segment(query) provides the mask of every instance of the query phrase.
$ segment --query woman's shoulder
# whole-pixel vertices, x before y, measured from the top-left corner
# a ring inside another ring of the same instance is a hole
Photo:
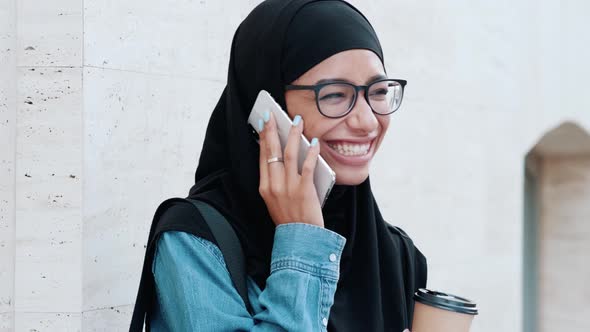
[[[222,252],[216,244],[200,236],[187,232],[170,230],[162,233],[157,242],[156,247],[156,252],[155,256],[180,263],[203,263],[213,261],[217,261],[224,269],[226,266]]]
[[[402,241],[405,242],[413,248],[415,252],[416,258],[425,262],[426,260],[425,256],[422,253],[418,248],[415,243],[407,233],[401,228],[397,226],[395,226],[386,222],[389,231],[393,236],[398,238]]]
[[[159,220],[159,224],[177,223],[183,220],[189,219],[190,220],[197,220],[199,217],[196,208],[188,201],[184,199],[168,199],[161,203],[158,209],[163,209],[160,216]]]
[[[405,245],[408,249],[406,258],[409,260],[414,267],[415,275],[415,280],[417,287],[426,287],[428,272],[427,274],[428,267],[427,269],[428,264],[426,256],[418,249],[414,242],[404,230],[397,226],[386,223],[389,230],[393,237],[398,237]]]
[[[401,228],[397,226],[395,226],[387,222],[386,223],[387,227],[390,233],[390,234],[401,237],[407,240],[412,241],[408,234]]]
[[[175,199],[173,200],[165,200],[160,206],[163,210],[158,218],[154,236],[155,236],[157,241],[160,236],[166,232],[174,231],[187,233],[207,241],[217,246],[217,242],[215,239],[203,217],[196,207],[191,203],[185,199]]]

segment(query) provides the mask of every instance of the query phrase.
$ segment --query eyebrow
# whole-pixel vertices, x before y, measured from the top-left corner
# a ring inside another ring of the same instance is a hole
[[[344,78],[325,78],[327,79],[322,79],[317,81],[315,84],[330,83],[335,83],[340,82],[349,83],[353,84],[354,83],[349,80]],[[366,82],[366,84],[376,81],[376,80],[385,79],[387,78],[387,76],[383,74],[378,74],[369,78]]]

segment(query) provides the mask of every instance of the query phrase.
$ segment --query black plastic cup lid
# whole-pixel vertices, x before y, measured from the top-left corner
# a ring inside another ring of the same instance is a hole
[[[476,303],[464,298],[453,295],[421,288],[414,294],[414,300],[415,300],[424,304],[445,310],[460,313],[472,315],[477,315],[478,311]]]

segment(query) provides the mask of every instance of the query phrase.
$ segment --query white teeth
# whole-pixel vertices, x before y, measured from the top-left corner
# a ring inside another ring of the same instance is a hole
[[[347,156],[358,156],[365,155],[369,152],[370,145],[369,143],[365,144],[350,144],[346,143],[348,144],[329,144],[327,145],[340,154]]]

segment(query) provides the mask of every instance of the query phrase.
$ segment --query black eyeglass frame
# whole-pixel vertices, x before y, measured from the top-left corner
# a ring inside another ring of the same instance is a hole
[[[364,90],[364,96],[367,103],[375,114],[380,115],[390,115],[399,109],[402,103],[405,89],[407,82],[406,80],[396,79],[379,79],[367,85],[356,85],[348,82],[338,81],[331,81],[313,85],[285,85],[285,91],[294,90],[310,90],[314,91],[317,108],[322,115],[329,118],[340,118],[349,114],[356,104],[359,91]],[[353,87],[355,91],[355,94],[352,102],[348,110],[341,115],[337,116],[330,116],[323,113],[319,104],[319,91],[324,87],[333,84],[338,84],[347,85]],[[402,88],[400,101],[400,105],[389,113],[379,113],[374,110],[368,98],[368,94],[369,88],[375,84],[384,82],[385,81],[393,81],[399,84]]]

